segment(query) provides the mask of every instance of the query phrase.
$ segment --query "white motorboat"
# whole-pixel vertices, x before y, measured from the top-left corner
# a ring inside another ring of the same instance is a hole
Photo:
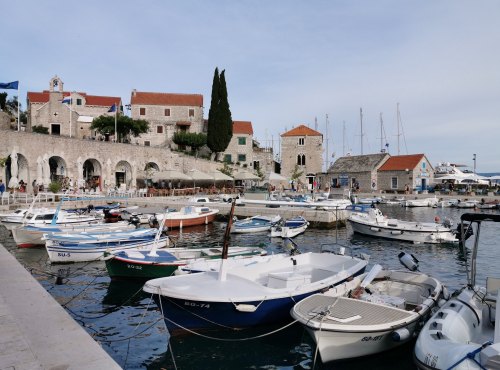
[[[357,199],[357,203],[360,204],[378,204],[382,202],[384,200],[380,197],[369,197],[367,198],[363,198]]]
[[[479,205],[479,201],[477,200],[470,200],[467,199],[463,200],[459,200],[457,204],[456,205],[457,208],[475,208]]]
[[[264,262],[230,268],[222,267],[219,272],[204,272],[150,280],[145,285],[143,290],[153,295],[165,318],[165,323],[171,332],[184,327],[192,330],[224,327],[231,328],[243,328],[290,320],[288,313],[296,302],[323,289],[337,285],[363,272],[368,261],[354,257],[324,253],[308,253],[271,259]]]
[[[419,335],[415,347],[415,359],[418,367],[425,370],[436,369],[500,369],[500,306],[498,302],[500,295],[500,278],[486,277],[486,287],[476,286],[476,265],[481,225],[488,221],[500,222],[500,214],[484,214],[466,213],[461,216],[461,229],[464,230],[461,243],[464,249],[470,249],[462,255],[471,255],[466,264],[467,278],[467,285],[457,292],[453,294],[451,299],[438,310],[425,325]],[[474,229],[475,238],[471,248],[467,248],[465,238],[471,234],[465,231]]]
[[[418,198],[410,200],[410,199],[407,200],[402,204],[406,207],[437,207],[438,202],[439,202],[438,198],[434,197],[431,197],[427,198]]]
[[[276,224],[270,228],[271,232],[271,237],[292,238],[304,232],[308,228],[309,223],[306,219],[301,216],[297,216],[283,221]]]
[[[424,322],[430,317],[432,309],[442,297],[443,287],[439,281],[425,274],[419,272],[392,270],[382,270],[376,264],[371,271],[333,288],[324,293],[312,295],[297,303],[291,311],[291,315],[303,325],[315,341],[322,361],[326,362],[370,355],[391,349],[411,340]]]
[[[451,198],[449,199],[442,199],[438,201],[437,206],[438,207],[444,208],[449,207],[456,207],[459,202],[459,200],[455,198]]]
[[[437,222],[431,223],[408,221],[386,218],[379,209],[371,207],[364,212],[353,212],[349,215],[348,220],[354,232],[375,237],[420,243],[458,243],[455,231],[451,229],[451,223],[448,221],[442,224]]]
[[[52,225],[34,226],[28,225],[15,228],[12,231],[13,237],[18,247],[23,248],[27,248],[41,245],[45,245],[45,240],[42,239],[43,234],[67,232],[65,233],[96,232],[123,230],[128,230],[135,229],[136,226],[126,221],[121,221],[114,223],[103,223],[99,221],[91,221],[93,222],[62,225]]]
[[[5,217],[2,222],[2,223],[8,230],[25,225],[40,226],[52,224],[53,225],[63,225],[90,222],[95,222],[102,219],[90,214],[79,214],[57,209],[32,209],[25,213],[23,217],[16,216],[12,217]]]
[[[155,214],[156,221],[160,222],[165,219],[164,227],[173,228],[181,228],[189,226],[201,225],[211,223],[219,212],[219,210],[203,206],[186,206],[177,211],[166,212],[159,214]]]
[[[258,215],[233,222],[231,229],[231,233],[249,233],[262,232],[269,231],[273,225],[277,223],[281,220],[281,216],[277,215],[271,216],[264,216]]]

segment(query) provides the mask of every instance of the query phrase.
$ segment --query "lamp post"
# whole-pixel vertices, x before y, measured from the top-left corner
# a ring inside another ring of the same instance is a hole
[[[473,159],[474,163],[473,172],[475,176],[476,174],[476,154],[473,154]]]

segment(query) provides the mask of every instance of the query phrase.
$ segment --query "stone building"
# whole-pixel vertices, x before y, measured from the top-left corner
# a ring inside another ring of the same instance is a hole
[[[233,135],[224,153],[224,161],[230,163],[235,163],[238,165],[252,169],[254,165],[253,160],[253,130],[252,123],[248,121],[233,121]]]
[[[168,93],[140,92],[134,89],[131,95],[131,117],[134,119],[144,119],[150,123],[150,128],[149,132],[133,139],[135,144],[147,146],[159,146],[164,147],[172,143],[172,139],[175,132],[180,131],[199,133],[203,131],[204,124],[203,115],[203,96],[200,94],[180,94]]]
[[[382,188],[378,177],[378,169],[391,157],[387,152],[367,155],[347,156],[338,158],[333,164],[328,171],[328,176],[331,187],[346,187],[355,188],[359,187],[359,191],[363,192],[376,191]]]
[[[89,95],[84,92],[68,91],[64,91],[63,82],[57,75],[50,80],[49,89],[41,92],[27,92],[27,115],[28,119],[27,130],[31,131],[33,126],[39,126],[46,127],[51,135],[72,137],[77,138],[95,138],[96,132],[91,132],[90,127],[93,119],[101,115],[113,115],[116,113],[107,113],[113,104],[121,110],[122,103],[120,97],[102,96]]]
[[[378,172],[379,186],[381,190],[403,192],[407,184],[412,191],[427,191],[429,187],[434,181],[434,169],[424,154],[416,154],[412,155],[408,155],[392,156],[380,167]]]
[[[303,175],[297,180],[311,188],[316,178],[316,174],[322,172],[323,158],[323,135],[319,132],[312,129],[304,125],[301,125],[286,132],[281,135],[281,175],[290,179],[296,168]]]

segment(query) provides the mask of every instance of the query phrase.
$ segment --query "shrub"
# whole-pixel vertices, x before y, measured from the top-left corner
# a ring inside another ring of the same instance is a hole
[[[49,191],[53,192],[54,193],[58,193],[60,191],[62,186],[61,185],[59,182],[51,182],[48,187]]]

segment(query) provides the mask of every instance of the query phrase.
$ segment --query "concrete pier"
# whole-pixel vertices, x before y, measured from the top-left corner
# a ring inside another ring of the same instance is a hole
[[[0,370],[29,369],[76,369],[81,370],[122,369],[100,346],[51,296],[18,262],[0,243]]]

